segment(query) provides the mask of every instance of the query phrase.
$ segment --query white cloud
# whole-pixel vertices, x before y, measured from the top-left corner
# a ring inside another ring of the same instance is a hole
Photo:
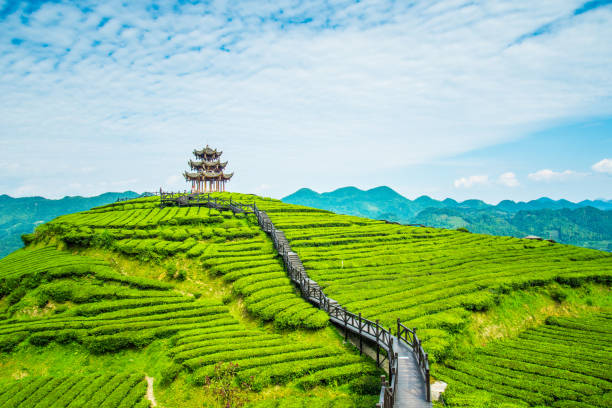
[[[594,171],[602,173],[606,173],[612,175],[612,159],[605,158],[600,161],[596,163],[591,167]]]
[[[483,185],[487,185],[489,181],[487,175],[472,175],[472,176],[460,178],[454,181],[455,188],[470,188],[474,186]]]
[[[40,194],[51,195],[84,177],[71,166],[89,166],[97,170],[87,177],[92,186],[138,174],[142,190],[157,189],[172,173],[180,174],[192,149],[207,143],[222,148],[236,173],[231,188],[240,191],[255,191],[263,180],[275,180],[268,194],[280,196],[321,179],[333,185],[347,185],[374,172],[440,159],[521,136],[545,122],[578,117],[611,115],[612,78],[609,73],[612,38],[612,10],[602,7],[548,33],[507,48],[516,38],[542,25],[568,15],[579,4],[574,1],[529,2],[518,8],[510,1],[492,1],[457,7],[454,2],[360,2],[345,6],[329,5],[325,2],[219,2],[180,6],[180,13],[162,5],[160,12],[148,12],[141,2],[110,1],[91,6],[87,14],[71,4],[46,3],[23,25],[24,9],[10,15],[0,22],[0,139],[11,139],[0,151],[0,162],[39,163],[7,182],[0,177],[0,190],[10,191],[33,182],[41,184]],[[302,18],[313,18],[307,25],[288,22]],[[188,187],[181,179],[167,182],[184,188]],[[110,18],[101,28],[96,27],[104,17]],[[20,46],[11,43],[13,38],[23,40]],[[374,153],[378,160],[363,161]],[[44,168],[45,174],[32,174]]]
[[[498,179],[498,183],[507,187],[516,187],[520,185],[520,184],[516,176],[513,172],[508,172],[501,174]]]
[[[543,169],[534,173],[530,173],[528,176],[529,179],[533,181],[542,182],[565,181],[582,177],[586,175],[585,173],[581,173],[571,170],[567,170],[559,172],[554,171],[549,169]]]

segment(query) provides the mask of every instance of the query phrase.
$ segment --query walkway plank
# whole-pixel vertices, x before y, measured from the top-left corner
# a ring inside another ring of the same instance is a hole
[[[426,401],[426,393],[422,375],[411,347],[400,341],[394,337],[395,350],[398,354],[398,382],[394,404],[394,408],[432,408],[432,403]]]

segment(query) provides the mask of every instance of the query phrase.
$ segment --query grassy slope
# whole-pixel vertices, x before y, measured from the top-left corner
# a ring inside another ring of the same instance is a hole
[[[466,384],[447,373],[486,347],[504,347],[503,338],[513,339],[529,330],[541,327],[549,316],[572,316],[582,318],[611,308],[609,285],[612,268],[612,257],[606,253],[563,245],[426,228],[413,228],[331,213],[233,193],[232,199],[244,201],[256,200],[259,207],[267,211],[278,228],[282,229],[304,262],[311,277],[320,282],[327,293],[351,310],[393,326],[398,316],[409,325],[417,327],[435,364],[433,371],[450,382],[454,405],[459,406],[499,406],[502,397],[489,386],[478,392],[478,384]],[[94,257],[102,257],[123,273],[158,279],[185,269],[187,280],[173,283],[177,289],[187,294],[199,291],[203,296],[231,302],[228,312],[248,328],[294,327],[302,325],[302,319],[277,321],[255,306],[260,300],[247,289],[258,282],[273,282],[271,287],[284,288],[287,282],[275,275],[277,266],[265,254],[271,250],[265,247],[262,236],[253,233],[249,220],[240,220],[240,224],[206,226],[194,232],[192,218],[211,216],[197,213],[166,213],[162,219],[142,200],[145,205],[108,207],[82,215],[62,217],[38,232],[34,240],[43,241],[49,236],[60,237],[69,244],[92,247],[111,245],[115,252],[91,248],[84,252]],[[192,401],[203,396],[202,391],[189,385],[190,376],[184,371],[169,388],[160,389],[161,396],[172,395]],[[306,342],[337,342],[329,328],[321,331],[290,330],[293,335]],[[273,396],[300,393],[299,389],[290,386],[266,388],[258,395]],[[345,395],[347,388],[323,387],[317,392],[327,398],[333,395]],[[289,293],[280,288],[277,300],[291,299]],[[504,389],[507,394],[521,391],[520,384]],[[186,245],[189,236],[198,238]],[[241,242],[237,248],[232,248],[236,239]],[[148,261],[140,265],[134,258]],[[261,326],[260,319],[271,321]],[[218,275],[226,284],[219,285]],[[149,347],[164,341],[156,340]]]
[[[184,214],[173,211],[162,213],[151,200],[140,200],[141,211],[134,211],[132,204],[123,204],[61,218],[38,229],[29,247],[0,261],[1,312],[5,319],[0,321],[1,369],[0,381],[24,377],[61,378],[78,366],[84,375],[127,371],[142,376],[146,373],[160,383],[166,379],[170,386],[156,386],[156,399],[165,407],[215,405],[215,397],[201,386],[217,361],[236,361],[241,367],[240,375],[257,374],[249,398],[268,406],[276,406],[279,398],[301,405],[340,406],[371,405],[377,396],[357,396],[348,383],[352,380],[371,379],[375,384],[378,372],[371,362],[357,355],[327,324],[327,317],[300,299],[287,279],[266,238],[250,220],[213,212]],[[141,232],[139,243],[148,243],[149,247],[136,249],[127,243]],[[137,225],[128,218],[146,220],[145,213],[153,222]],[[82,254],[78,256],[54,249],[54,245]],[[251,314],[246,309],[263,306]],[[276,313],[267,313],[264,306],[271,307]]]
[[[600,337],[599,326],[611,332],[610,319],[605,317],[612,307],[609,284],[612,276],[612,254],[564,245],[427,228],[413,228],[388,224],[352,217],[303,211],[296,207],[269,211],[275,225],[285,232],[293,248],[301,257],[311,277],[321,283],[327,294],[352,310],[392,326],[397,317],[418,328],[431,357],[439,362],[433,366],[433,373],[451,383],[450,406],[482,407],[511,406],[605,407],[610,401],[610,378],[604,374],[612,368],[606,356],[612,349],[608,346],[601,350],[589,343],[576,347],[576,351],[598,355],[597,363],[603,368],[577,380],[572,376],[589,364],[578,358],[555,365],[556,360],[573,351],[562,346],[566,340],[560,336],[547,338],[547,344],[533,355],[524,352],[524,361],[528,362],[557,345],[556,352],[544,356],[530,371],[504,367],[482,358],[474,365],[475,356],[486,355],[489,348],[515,359],[517,345],[523,340],[514,340],[550,325],[550,316],[569,316],[580,322],[597,322],[580,332],[583,337]],[[561,374],[573,378],[574,383],[553,380]]]

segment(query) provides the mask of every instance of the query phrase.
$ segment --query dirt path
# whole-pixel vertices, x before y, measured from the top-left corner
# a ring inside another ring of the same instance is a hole
[[[154,395],[153,387],[154,379],[155,378],[151,377],[145,375],[145,378],[147,382],[147,390],[146,395],[147,399],[151,402],[151,407],[156,407],[157,405]]]

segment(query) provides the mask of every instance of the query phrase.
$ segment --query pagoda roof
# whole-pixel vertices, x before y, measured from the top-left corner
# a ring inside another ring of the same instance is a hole
[[[197,168],[204,168],[208,169],[212,167],[218,167],[222,169],[224,169],[226,166],[228,162],[226,161],[221,163],[219,159],[215,160],[217,161],[208,161],[204,160],[198,161],[189,160],[188,164],[189,164],[192,169]]]
[[[207,145],[206,147],[200,150],[195,149],[193,152],[194,155],[198,157],[202,157],[206,156],[207,157],[212,156],[216,158],[222,155],[222,151],[217,151],[217,148],[213,149],[211,148]]]
[[[186,180],[198,180],[215,179],[230,180],[234,173],[225,173],[222,171],[203,171],[194,173],[185,171],[183,174]]]

